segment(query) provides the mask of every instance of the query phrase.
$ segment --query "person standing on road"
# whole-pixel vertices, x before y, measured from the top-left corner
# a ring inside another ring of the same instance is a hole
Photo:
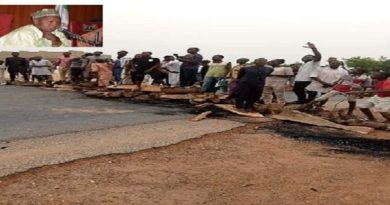
[[[143,52],[140,54],[135,56],[133,60],[130,65],[131,65],[131,72],[130,70],[132,82],[137,85],[141,89],[141,85],[144,80],[146,74],[151,74],[152,71],[161,67],[160,61],[158,58],[154,58],[151,56],[153,52]]]
[[[58,60],[55,65],[58,66],[59,76],[60,74],[60,79],[61,83],[65,83],[70,80],[70,68],[72,59],[71,54],[71,52],[64,52],[60,58]]]
[[[114,62],[113,74],[114,80],[114,84],[120,84],[122,80],[122,76],[124,77],[123,71],[126,66],[126,65],[130,59],[131,58],[125,56],[129,53],[128,52],[123,50],[118,52],[117,53],[117,58]]]
[[[103,59],[104,61],[105,57],[101,55],[104,53],[100,51],[95,51],[92,56],[88,56],[84,59],[83,64],[82,66],[84,70],[83,69],[83,74],[84,80],[89,81],[91,79],[90,74],[91,67],[92,63],[96,62],[96,59]]]
[[[25,82],[27,82],[29,81],[29,77],[27,73],[28,66],[28,62],[27,59],[20,57],[18,52],[13,52],[11,53],[12,57],[6,58],[5,62],[5,66],[9,67],[8,68],[8,71],[10,76],[11,84],[15,83],[15,79],[18,74],[20,73],[23,77]]]
[[[36,56],[38,57],[34,57],[30,62],[30,66],[32,70],[32,77],[34,82],[34,79],[37,79],[40,84],[43,80],[45,80],[47,85],[50,85],[52,82],[52,74],[50,70],[51,67],[53,67],[53,64],[48,60],[44,59],[40,56]]]
[[[4,75],[6,69],[7,69],[5,65],[4,66],[4,61],[2,60],[0,60],[0,86],[2,85],[6,85],[6,83]]]
[[[113,77],[113,63],[109,62],[109,61],[107,58],[106,60],[102,59],[96,59],[96,60],[91,66],[91,72],[96,72],[97,74],[97,79],[98,85],[100,89],[104,89],[108,87]]]

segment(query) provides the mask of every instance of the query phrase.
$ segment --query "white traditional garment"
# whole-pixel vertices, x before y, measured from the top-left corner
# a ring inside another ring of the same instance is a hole
[[[30,61],[30,66],[32,69],[32,75],[52,75],[52,74],[49,69],[49,68],[53,66],[53,64],[48,60],[43,59],[39,61],[34,60]]]
[[[310,78],[311,73],[320,68],[320,62],[318,61],[309,61],[301,66],[298,71],[297,75],[295,77],[295,81],[301,82],[301,81],[305,82],[306,81],[311,81],[311,76]]]
[[[180,67],[182,63],[178,61],[174,61],[166,62],[163,61],[162,63],[162,67],[168,68],[167,69],[172,72],[169,72],[168,77],[169,84],[173,87],[179,86],[180,84]]]
[[[0,38],[0,47],[52,47],[52,43],[49,39],[43,38],[43,33],[36,26],[32,25],[27,25],[22,27],[21,27],[14,30],[4,36]],[[70,47],[71,45],[71,41],[67,39],[63,33],[56,30],[51,33],[53,34],[59,38],[62,43],[59,47]]]
[[[344,69],[340,67],[335,69],[333,69],[329,67],[326,67],[321,69],[316,69],[311,73],[310,77],[315,77],[326,83],[332,84],[340,80],[349,73]],[[318,92],[325,93],[329,92],[332,88],[333,87],[326,87],[321,83],[315,80],[314,80],[305,88],[309,91],[313,91]]]

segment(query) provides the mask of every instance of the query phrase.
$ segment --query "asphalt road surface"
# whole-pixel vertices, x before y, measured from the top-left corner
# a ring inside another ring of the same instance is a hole
[[[188,119],[189,115],[187,110],[182,106],[172,105],[168,106],[141,104],[136,104],[129,102],[114,100],[106,100],[90,98],[76,92],[62,92],[47,90],[43,90],[39,88],[15,86],[0,86],[0,141],[6,141],[25,138],[39,137],[72,132],[103,129],[116,127],[181,119]]]

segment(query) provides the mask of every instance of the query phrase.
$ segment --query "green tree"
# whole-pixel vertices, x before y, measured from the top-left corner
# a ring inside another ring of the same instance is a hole
[[[380,69],[381,69],[389,73],[390,73],[390,60],[383,60],[385,61],[381,61],[380,64]]]
[[[371,72],[377,70],[382,70],[390,73],[390,59],[389,59],[386,57],[382,56],[377,60],[373,58],[369,57],[362,57],[358,56],[356,57],[352,57],[345,60],[346,63],[348,67],[361,68],[365,69],[367,72]]]

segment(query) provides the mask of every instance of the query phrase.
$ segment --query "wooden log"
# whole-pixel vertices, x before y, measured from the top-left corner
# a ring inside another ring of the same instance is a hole
[[[69,89],[73,89],[73,85],[68,84],[64,84],[60,85],[56,84],[57,85],[53,85],[53,88],[62,88]]]
[[[192,98],[208,98],[211,96],[209,94],[195,93],[191,94],[188,94],[188,96],[190,96]]]
[[[38,87],[42,85],[38,83],[37,83],[27,82],[20,85],[23,86],[27,86]]]
[[[161,94],[160,97],[160,99],[164,99],[177,100],[188,100],[192,99],[192,96],[187,94]]]
[[[208,118],[206,117],[212,113],[212,111],[204,111],[206,112],[202,112],[201,114],[194,116],[196,117],[191,118],[190,122],[191,121],[198,121]]]
[[[139,89],[140,88],[136,85],[114,85],[112,86],[111,86],[106,87],[110,90],[123,90],[138,91]]]
[[[140,94],[137,92],[132,91],[124,90],[123,95],[122,93],[123,97],[130,98],[134,97]]]
[[[82,82],[78,84],[82,87],[84,87],[91,88],[96,86],[96,84],[92,82]]]
[[[146,92],[160,92],[162,91],[162,87],[158,85],[141,85],[141,91]]]
[[[88,96],[98,97],[102,97],[104,94],[104,92],[94,90],[85,92],[83,93]]]
[[[123,91],[106,91],[108,92],[104,92],[103,95],[104,97],[109,98],[119,98],[123,96]]]
[[[72,88],[68,88],[64,87],[65,88],[55,88],[57,92],[58,91],[69,91],[74,92],[76,91]]]
[[[201,91],[200,87],[165,87],[161,89],[162,92],[166,94],[185,94],[196,93],[200,93]]]
[[[224,95],[217,95],[217,98],[221,100],[225,100],[230,96],[228,95],[222,94]]]
[[[386,130],[390,128],[390,125],[386,123],[378,122],[369,121],[359,122],[355,122],[346,120],[348,121],[345,122],[349,125],[355,126],[359,126],[370,127],[375,129]]]
[[[199,103],[206,103],[207,101],[207,99],[205,98],[194,98],[190,99],[192,102]]]
[[[146,101],[153,99],[150,97],[152,96],[150,96],[146,94],[140,94],[142,95],[138,95],[132,98],[135,100],[144,101]]]
[[[285,109],[285,111],[277,115],[273,115],[272,118],[280,120],[282,120],[301,123],[306,124],[318,126],[335,128],[347,130],[365,134],[366,134],[374,129],[368,127],[352,126],[346,126],[342,125],[323,119],[319,117],[293,110],[287,111]]]
[[[243,112],[234,107],[234,105],[228,104],[214,104],[215,106],[219,108],[230,112],[241,116],[256,118],[260,118],[264,117],[263,115],[257,112]]]
[[[139,91],[139,89],[140,88],[136,85],[114,85],[112,86],[108,86],[108,89],[113,90],[124,90]],[[145,85],[141,85],[141,89],[140,91],[147,92],[161,92],[162,90],[161,86],[157,85],[147,85],[143,84]]]
[[[212,103],[205,103],[201,104],[195,105],[196,108],[204,108],[209,107],[215,105]]]
[[[267,108],[270,114],[274,115],[276,114],[280,114],[283,110],[283,104],[277,103],[272,103],[268,105],[267,104]]]
[[[80,86],[75,85],[74,84],[73,89],[78,91],[82,91],[84,88]]]

